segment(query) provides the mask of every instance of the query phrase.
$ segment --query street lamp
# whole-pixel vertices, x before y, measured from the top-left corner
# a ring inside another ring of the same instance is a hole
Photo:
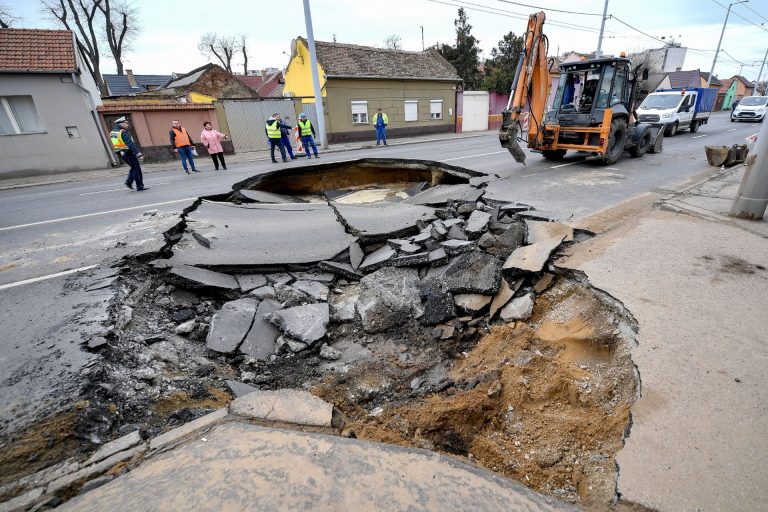
[[[731,9],[733,5],[746,3],[750,0],[738,0],[740,1],[733,2],[729,4],[725,20],[723,26],[715,55],[713,61],[711,69],[706,84],[706,88],[709,88],[712,78],[715,66],[720,49],[721,44],[728,19]]]

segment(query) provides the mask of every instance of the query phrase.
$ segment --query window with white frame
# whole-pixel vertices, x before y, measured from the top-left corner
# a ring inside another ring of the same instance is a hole
[[[405,107],[404,109],[405,117],[405,121],[418,121],[418,100],[408,100],[404,102]]]
[[[368,124],[368,112],[367,101],[352,101],[351,104],[352,120],[353,124]]]
[[[442,110],[443,108],[443,100],[430,100],[430,118],[434,120],[439,120],[443,118]]]
[[[8,135],[32,133],[41,133],[45,131],[42,121],[35,107],[33,100],[31,96],[2,96],[0,99],[0,135]]]

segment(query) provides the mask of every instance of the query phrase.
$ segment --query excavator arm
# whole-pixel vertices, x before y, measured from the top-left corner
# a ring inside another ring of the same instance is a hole
[[[527,103],[529,119],[527,139],[529,147],[536,148],[541,142],[541,129],[551,82],[550,74],[547,68],[547,41],[542,31],[545,18],[545,12],[540,12],[530,16],[524,38],[524,46],[519,59],[508,103],[502,114],[502,125],[499,131],[499,139],[502,147],[507,148],[517,162],[525,164],[526,155],[518,143],[518,131],[523,110]]]

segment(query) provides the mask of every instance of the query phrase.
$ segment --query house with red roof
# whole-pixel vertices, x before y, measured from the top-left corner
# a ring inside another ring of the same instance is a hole
[[[0,156],[0,174],[18,176],[104,168],[116,162],[111,143],[100,128],[96,110],[101,101],[96,83],[71,31],[4,28],[0,30]]]

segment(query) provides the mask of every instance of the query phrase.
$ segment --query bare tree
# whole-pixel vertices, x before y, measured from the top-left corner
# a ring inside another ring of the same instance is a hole
[[[206,33],[201,38],[198,47],[203,56],[210,59],[214,55],[228,73],[232,73],[231,61],[237,50],[235,49],[236,40],[234,36],[219,36],[214,33]]]
[[[0,2],[0,28],[9,28],[15,23],[21,21],[21,18],[16,15],[14,10],[4,2]]]
[[[248,58],[247,39],[247,35],[243,34],[240,34],[238,44],[239,42],[239,49],[240,53],[242,53],[244,61],[243,64],[244,76],[248,76]]]
[[[104,18],[105,37],[116,64],[117,74],[124,75],[123,54],[131,49],[131,45],[133,41],[138,33],[138,8],[132,4],[129,0],[118,0],[112,3],[108,0],[101,0],[97,5]]]
[[[93,77],[103,97],[109,94],[100,71],[100,53],[98,43],[96,15],[99,11],[102,0],[42,0],[43,10],[58,21],[63,27],[74,32],[79,35],[78,39],[81,47],[91,63]]]
[[[386,48],[396,50],[402,49],[401,40],[401,36],[393,34],[387,37],[384,42]]]

